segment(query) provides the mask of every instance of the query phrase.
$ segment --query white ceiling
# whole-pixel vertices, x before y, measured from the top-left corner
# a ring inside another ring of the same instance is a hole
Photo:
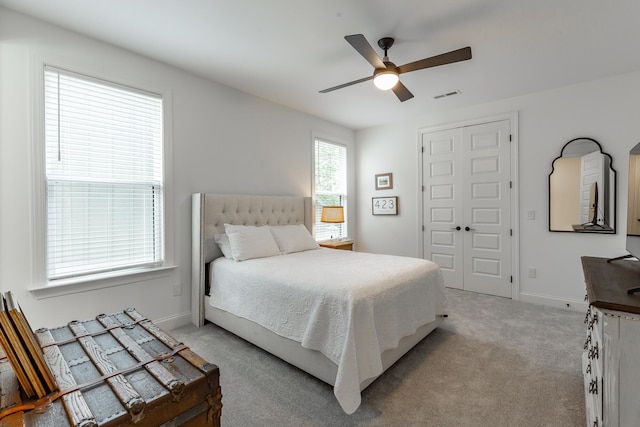
[[[173,65],[262,98],[357,129],[396,122],[438,110],[462,107],[639,70],[640,2],[635,0],[292,0],[0,0],[0,5]],[[374,69],[344,39],[344,35],[362,33],[379,53],[377,39],[391,35],[397,41],[389,52],[390,60],[399,65],[470,45],[474,57],[469,61],[403,74],[400,79],[416,97],[401,104],[393,93],[376,90],[370,81],[322,95],[319,90],[371,75]],[[433,96],[456,90],[461,94],[437,100]]]

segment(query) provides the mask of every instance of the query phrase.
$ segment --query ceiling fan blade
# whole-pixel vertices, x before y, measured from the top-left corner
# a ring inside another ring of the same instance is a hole
[[[384,69],[386,66],[370,44],[362,34],[356,34],[354,35],[349,35],[345,36],[345,40],[350,44],[375,68],[380,68]]]
[[[329,92],[346,87],[373,79],[373,76],[369,76],[364,78],[346,83],[326,89],[319,91],[319,93],[325,93]]]
[[[398,67],[398,73],[400,74],[423,69],[472,59],[471,47],[466,47],[449,52],[417,61],[402,65]]]
[[[398,81],[398,82],[392,89],[392,90],[401,102],[403,102],[410,99],[414,97],[414,96],[406,87],[402,82]]]

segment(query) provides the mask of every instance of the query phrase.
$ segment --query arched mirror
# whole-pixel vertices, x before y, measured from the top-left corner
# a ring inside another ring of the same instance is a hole
[[[566,143],[562,149],[559,157],[554,160],[549,178],[549,230],[586,233],[615,233],[616,205],[616,172],[612,166],[612,159],[610,155],[603,152],[600,144],[592,138],[575,138]]]

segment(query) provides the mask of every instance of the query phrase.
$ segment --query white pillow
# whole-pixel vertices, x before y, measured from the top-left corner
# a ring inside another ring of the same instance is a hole
[[[214,236],[214,240],[218,245],[225,258],[233,259],[229,238],[226,234],[222,233],[224,234],[215,234]]]
[[[233,260],[240,261],[257,258],[272,256],[281,254],[279,248],[270,231],[268,226],[246,226],[225,224],[225,230],[229,239]]]
[[[285,254],[320,248],[318,244],[303,224],[297,225],[271,226],[270,229],[281,252]]]

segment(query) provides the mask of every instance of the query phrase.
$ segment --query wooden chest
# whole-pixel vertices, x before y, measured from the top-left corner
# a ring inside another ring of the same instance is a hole
[[[5,358],[0,360],[0,426],[47,426],[55,427],[68,426],[79,427],[102,426],[108,427],[123,426],[220,426],[221,398],[218,367],[206,361],[131,308],[120,313],[98,316],[94,319],[82,322],[74,321],[63,327],[37,330],[35,335],[43,348],[44,355],[54,375],[60,391],[38,402],[25,399],[10,365]]]

